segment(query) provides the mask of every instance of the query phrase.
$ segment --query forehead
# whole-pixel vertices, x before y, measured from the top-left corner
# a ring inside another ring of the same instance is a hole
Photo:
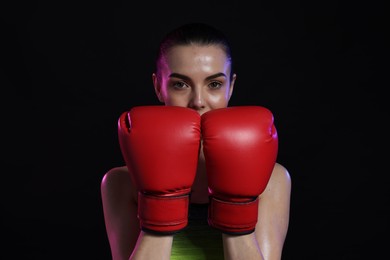
[[[208,68],[208,70],[216,70],[221,72],[225,72],[230,67],[230,63],[224,50],[218,45],[208,45],[204,46],[196,45],[173,46],[168,52],[165,58],[165,66],[167,70],[172,71],[185,73],[189,73]]]

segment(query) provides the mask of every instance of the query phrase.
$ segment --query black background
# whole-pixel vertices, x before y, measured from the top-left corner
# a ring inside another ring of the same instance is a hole
[[[110,259],[109,245],[106,237],[100,197],[100,181],[106,171],[123,163],[117,140],[117,120],[120,113],[135,105],[160,104],[154,94],[151,77],[154,67],[154,57],[159,40],[169,30],[188,21],[204,21],[219,27],[231,39],[238,78],[230,105],[263,105],[273,110],[280,141],[279,162],[288,169],[292,177],[291,219],[283,259],[377,259],[387,252],[389,225],[389,172],[385,146],[387,118],[384,93],[379,91],[388,87],[385,66],[382,65],[387,48],[385,44],[384,6],[374,3],[325,1],[254,3],[216,1],[137,3],[129,1],[103,2],[32,2],[26,3],[1,4],[1,94],[2,134],[1,233],[5,244],[1,253],[9,259]]]

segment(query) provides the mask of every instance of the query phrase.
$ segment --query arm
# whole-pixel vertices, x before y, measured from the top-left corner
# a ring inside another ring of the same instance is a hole
[[[288,172],[281,164],[275,164],[271,177],[264,192],[259,197],[258,221],[256,227],[255,232],[251,234],[243,236],[230,236],[223,233],[224,253],[227,260],[232,259],[258,259],[277,260],[281,259],[284,243],[287,233],[289,221],[290,198],[291,188],[291,180]]]
[[[260,248],[255,236],[255,232],[250,234],[237,236],[234,235],[222,234],[223,243],[224,247],[224,255],[226,260],[241,260],[239,259],[246,260],[261,260],[265,259]]]
[[[163,235],[165,236],[156,235],[142,231],[141,231],[139,235],[135,249],[129,259],[134,260],[141,259],[139,260],[148,259],[159,259],[164,260],[162,259],[170,260],[173,239],[173,235]]]
[[[290,205],[291,187],[291,179],[288,171],[281,164],[276,163],[269,182],[264,192],[260,196],[260,200],[258,217],[258,221],[255,232],[256,237],[265,259],[271,260],[276,259],[281,259],[282,255],[283,247],[288,230]]]
[[[144,232],[140,232],[139,221],[137,217],[137,191],[131,180],[127,167],[117,167],[108,171],[104,176],[101,183],[101,192],[104,217],[107,235],[110,245],[112,260],[145,259],[170,259],[173,236],[160,236],[150,235]]]
[[[127,167],[116,167],[109,170],[104,176],[101,183],[101,195],[104,218],[107,236],[111,251],[112,260],[127,260],[134,248],[140,231],[139,226],[139,221],[137,217],[137,192],[130,178]]]

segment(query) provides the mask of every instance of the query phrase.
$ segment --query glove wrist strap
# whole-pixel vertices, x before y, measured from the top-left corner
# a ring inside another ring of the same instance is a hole
[[[189,195],[171,196],[160,196],[150,195],[139,192],[138,197],[138,216],[142,230],[149,232],[160,234],[166,234],[175,233],[183,229],[187,226],[188,222]]]
[[[231,202],[223,201],[213,197],[211,197],[210,202],[208,213],[208,221],[209,225],[221,231],[226,234],[235,235],[239,235],[248,234],[254,232],[257,221],[258,215],[258,207],[259,201],[258,196],[255,200],[247,202]]]

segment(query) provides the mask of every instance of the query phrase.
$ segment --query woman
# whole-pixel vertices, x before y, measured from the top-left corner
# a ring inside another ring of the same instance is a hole
[[[207,205],[209,201],[208,187],[204,155],[201,148],[195,180],[192,186],[191,196],[192,214],[196,229],[191,229],[191,219],[189,229],[176,235],[157,236],[140,230],[137,214],[137,190],[129,175],[129,169],[125,166],[115,167],[107,172],[103,178],[101,185],[101,190],[106,229],[113,259],[170,259],[171,255],[178,254],[180,245],[186,247],[186,242],[195,238],[185,239],[191,236],[191,231],[196,232],[200,230],[207,242],[207,237],[218,238],[222,241],[215,241],[215,247],[210,254],[219,254],[221,259],[281,259],[285,238],[288,230],[291,186],[290,176],[286,168],[275,162],[271,176],[264,191],[259,196],[258,219],[254,233],[240,235],[231,235],[204,228],[197,219],[197,212],[201,212],[205,207],[194,207],[198,205]],[[181,26],[166,35],[160,45],[159,54],[156,61],[156,71],[152,75],[155,92],[159,100],[167,106],[177,106],[190,108],[202,115],[208,111],[226,107],[233,92],[236,75],[233,70],[231,53],[228,41],[222,32],[206,24],[195,23]],[[196,252],[197,242],[191,242],[194,248],[191,252]]]

